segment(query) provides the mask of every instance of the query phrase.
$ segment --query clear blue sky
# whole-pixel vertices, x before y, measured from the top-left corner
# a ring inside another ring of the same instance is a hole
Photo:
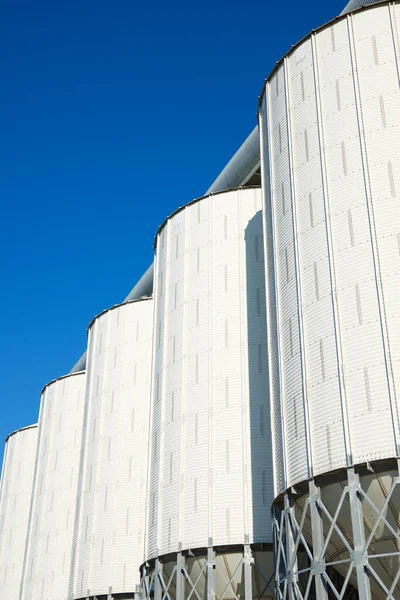
[[[67,373],[85,349],[87,324],[98,312],[122,300],[153,259],[153,237],[159,224],[176,208],[202,195],[256,123],[257,98],[264,80],[278,59],[299,39],[340,12],[346,1],[271,2],[205,1],[200,3],[121,0],[2,0],[0,11],[0,86],[1,312],[0,442],[10,431],[37,421],[41,388],[49,381]]]

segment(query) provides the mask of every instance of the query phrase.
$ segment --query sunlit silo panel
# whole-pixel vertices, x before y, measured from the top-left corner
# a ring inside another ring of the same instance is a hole
[[[14,432],[7,438],[1,479],[0,502],[0,597],[10,600],[17,600],[19,596],[20,584],[23,566],[31,497],[37,442],[37,424]]]
[[[297,497],[288,493],[295,506],[309,510],[302,497],[307,482],[318,476],[318,485],[332,483],[333,472],[343,469],[344,486],[347,479],[346,469],[360,465],[350,486],[365,485],[372,495],[373,507],[366,498],[362,503],[365,530],[356,535],[350,516],[342,514],[340,525],[350,543],[348,548],[338,540],[326,542],[328,555],[350,561],[349,550],[354,542],[367,553],[387,555],[371,562],[368,585],[377,597],[384,597],[379,578],[390,588],[398,568],[398,558],[390,558],[397,543],[398,523],[390,533],[383,521],[381,534],[373,526],[383,518],[379,509],[394,491],[397,481],[390,472],[382,489],[366,481],[365,471],[390,470],[399,454],[399,410],[400,316],[396,307],[400,293],[399,249],[400,111],[398,26],[399,4],[381,3],[337,20],[312,33],[289,52],[267,80],[260,107],[263,182],[265,187],[265,226],[269,236],[267,243],[267,281],[269,314],[276,313],[269,329],[270,368],[277,374],[272,399],[276,465],[276,496],[296,485],[300,486]],[[343,487],[321,493],[333,514],[338,510]],[[355,569],[349,581],[360,587],[360,582]],[[320,547],[313,530],[311,546]],[[359,587],[360,598],[369,597],[367,592]],[[396,522],[398,509],[389,517]],[[344,565],[336,567],[346,577]],[[377,535],[368,540],[372,529]]]
[[[263,569],[271,572],[271,555],[267,545],[273,540],[268,506],[272,499],[272,465],[269,417],[265,316],[265,298],[261,191],[258,187],[228,191],[202,198],[177,211],[160,227],[156,240],[155,297],[155,329],[149,498],[147,557],[154,566],[153,575],[162,564],[165,579],[173,575],[174,566],[184,560],[191,578],[182,583],[172,577],[174,586],[184,585],[187,593],[194,587],[203,597],[208,581],[218,596],[227,585],[226,598],[232,598],[236,587],[245,586],[244,564],[250,565],[259,549]],[[226,576],[231,569],[236,575],[230,585]],[[262,597],[267,597],[271,590],[265,589]]]
[[[87,361],[86,413],[83,438],[80,487],[78,491],[79,509],[76,544],[77,550],[73,566],[74,598],[85,598],[110,594],[115,598],[131,599],[138,590],[140,580],[139,567],[143,560],[144,549],[145,499],[150,386],[153,304],[150,297],[113,307],[96,317],[89,327],[89,339]]]
[[[38,432],[38,448],[31,504],[31,509],[21,592],[21,600],[43,600],[48,597],[57,600],[65,600],[68,587],[74,525],[76,496],[82,427],[85,386],[85,372],[75,374],[60,378],[48,384],[42,391]]]

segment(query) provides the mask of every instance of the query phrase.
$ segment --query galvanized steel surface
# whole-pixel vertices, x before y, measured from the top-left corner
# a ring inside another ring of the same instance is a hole
[[[159,231],[156,246],[154,339],[150,469],[148,511],[147,559],[185,549],[221,545],[271,541],[270,504],[272,500],[272,467],[267,384],[264,272],[260,189],[242,189],[205,197],[174,214]]]
[[[1,479],[0,496],[0,597],[9,600],[18,600],[24,556],[30,505],[32,485],[35,463],[38,430],[36,425],[16,431],[9,435],[6,441],[6,446]]]
[[[153,304],[151,299],[121,304],[101,314],[92,322],[89,331],[85,417],[78,494],[79,510],[74,545],[76,549],[71,577],[70,597],[83,598],[90,596],[135,592],[140,580],[139,566],[143,561],[144,549],[145,495],[146,486],[148,414],[149,414]]]
[[[394,3],[383,3],[343,18],[314,33],[287,55],[267,82],[260,113],[263,183],[265,188],[270,369],[274,374],[271,386],[277,495],[286,488],[310,477],[342,467],[399,455],[400,317],[397,304],[400,296],[399,245],[400,134],[399,47],[400,6]]]
[[[76,489],[81,442],[85,386],[85,373],[81,372],[58,379],[45,386],[42,393],[39,419],[38,438],[38,446],[35,464],[35,474],[32,488],[31,507],[20,599],[39,600],[50,598],[54,600],[65,600],[67,593],[75,513]]]

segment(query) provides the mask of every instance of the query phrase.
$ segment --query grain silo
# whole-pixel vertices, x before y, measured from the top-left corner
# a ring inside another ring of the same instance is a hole
[[[131,600],[138,594],[140,581],[139,566],[143,562],[144,544],[145,500],[150,390],[151,356],[153,321],[153,303],[151,297],[120,304],[100,314],[90,323],[87,358],[87,379],[84,424],[78,493],[76,526],[69,598],[80,599],[106,598]]]
[[[150,438],[146,562],[142,568],[142,598],[180,599],[193,597],[225,600],[235,598],[273,598],[273,578],[270,507],[273,496],[266,345],[265,298],[261,189],[251,187],[212,194],[194,201],[172,214],[159,229],[155,242],[155,287],[152,407]]]
[[[73,538],[77,479],[81,442],[85,384],[85,372],[80,372],[73,375],[68,375],[51,382],[42,389],[38,428],[38,440],[35,464],[35,473],[32,488],[31,505],[20,596],[20,600],[66,600]]]
[[[37,424],[16,431],[9,435],[6,440],[0,491],[0,597],[9,600],[17,600],[19,596],[19,591],[24,558],[26,536],[30,509],[31,492],[35,463],[37,440]]]
[[[275,537],[277,557],[277,593],[279,598],[354,598],[368,600],[400,597],[400,493],[398,467],[399,448],[400,322],[400,127],[399,50],[400,4],[384,2],[344,15],[308,35],[281,60],[267,80],[260,99],[261,157],[265,207],[268,337],[275,476]]]

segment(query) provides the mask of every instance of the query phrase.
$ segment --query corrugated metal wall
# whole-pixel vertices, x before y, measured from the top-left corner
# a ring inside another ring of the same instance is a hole
[[[82,429],[85,383],[85,373],[79,373],[56,380],[45,387],[42,393],[39,420],[38,445],[31,503],[31,511],[28,530],[26,553],[22,583],[21,600],[48,600],[65,600],[68,586],[75,512],[76,490]]]
[[[78,491],[79,509],[76,543],[77,550],[73,568],[75,598],[112,593],[134,592],[140,580],[139,568],[144,556],[145,497],[146,483],[148,424],[150,388],[153,303],[150,298],[117,306],[96,318],[90,327],[87,360],[87,378],[85,420],[82,446],[81,479]]]
[[[261,189],[243,189],[206,197],[189,205],[169,218],[157,236],[155,279],[155,304],[152,411],[147,558],[183,549],[219,545],[272,541],[269,508],[272,498],[272,466],[269,418],[265,315],[265,299]]]
[[[313,34],[285,58],[268,81],[260,111],[265,192],[265,227],[271,238],[267,244],[269,314],[277,313],[277,326],[271,317],[270,347],[271,369],[278,369],[279,389],[273,391],[276,474],[276,493],[306,478],[343,466],[397,455],[399,436],[398,392],[400,372],[400,329],[398,305],[400,294],[400,172],[399,5],[387,4],[356,13]]]
[[[9,436],[6,442],[5,454],[2,472],[0,494],[0,597],[9,600],[17,600],[19,596],[20,585],[24,559],[26,536],[30,507],[32,485],[35,463],[37,440],[37,425],[20,430]]]

